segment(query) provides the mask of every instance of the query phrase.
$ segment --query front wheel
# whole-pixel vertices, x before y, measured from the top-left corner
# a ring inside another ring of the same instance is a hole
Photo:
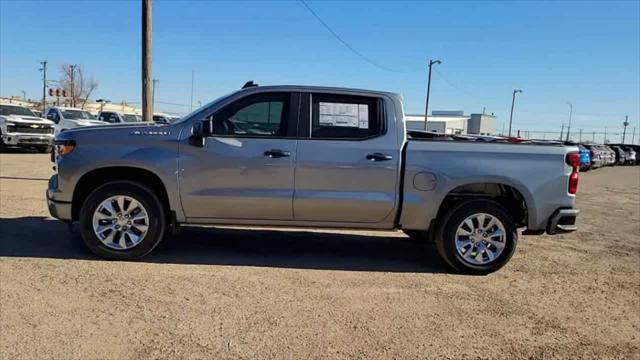
[[[459,272],[471,274],[486,274],[496,271],[505,265],[515,252],[517,241],[517,228],[507,210],[500,204],[491,200],[468,200],[454,206],[439,220],[435,240],[437,249],[440,255],[448,264]]]
[[[139,183],[127,181],[114,181],[101,186],[88,196],[80,211],[80,228],[82,237],[87,247],[98,256],[111,259],[129,260],[141,257],[152,251],[158,244],[164,235],[166,226],[165,213],[161,202],[155,194],[147,187]]]

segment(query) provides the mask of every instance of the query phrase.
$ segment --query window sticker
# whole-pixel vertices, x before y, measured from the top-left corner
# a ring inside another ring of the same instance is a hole
[[[325,102],[319,102],[319,126],[326,126],[351,127],[358,128],[368,128],[368,105],[364,104],[329,103]]]

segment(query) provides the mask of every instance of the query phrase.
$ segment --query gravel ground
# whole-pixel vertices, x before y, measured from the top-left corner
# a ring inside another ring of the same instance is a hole
[[[77,231],[70,233],[65,225],[48,217],[44,196],[46,180],[52,173],[47,154],[0,154],[0,359],[242,358],[359,358],[363,359],[392,358],[640,358],[640,167],[614,167],[582,174],[577,204],[582,209],[578,232],[557,236],[521,237],[516,255],[504,269],[487,277],[450,274],[431,246],[416,244],[397,232],[290,231],[230,228],[184,229],[179,236],[164,241],[149,257],[135,263],[98,260],[84,249]]]

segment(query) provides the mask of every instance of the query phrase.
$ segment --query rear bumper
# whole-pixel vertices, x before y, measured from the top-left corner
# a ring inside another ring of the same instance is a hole
[[[546,232],[551,235],[562,233],[566,233],[571,232],[577,230],[576,221],[579,211],[578,209],[557,209],[554,213],[549,220]]]

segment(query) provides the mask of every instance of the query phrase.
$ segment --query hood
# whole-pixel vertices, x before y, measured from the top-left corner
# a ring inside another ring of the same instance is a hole
[[[82,126],[69,129],[64,131],[65,134],[69,133],[70,134],[76,133],[81,134],[86,134],[95,132],[101,134],[107,134],[111,132],[119,134],[128,134],[137,131],[159,131],[162,127],[166,127],[167,125],[152,123],[141,122],[131,123],[110,123],[101,121],[91,120],[97,122],[97,124],[90,126]]]
[[[32,123],[45,124],[54,125],[54,122],[50,120],[32,116],[23,116],[13,115],[10,115],[6,116],[2,116],[7,120],[5,121],[10,121],[16,123],[25,123],[34,124]]]
[[[124,123],[112,124],[108,123],[109,125],[81,126],[69,129],[59,133],[56,138],[60,140],[77,140],[81,143],[103,144],[136,144],[156,138],[177,138],[181,126],[164,125],[152,123]]]

